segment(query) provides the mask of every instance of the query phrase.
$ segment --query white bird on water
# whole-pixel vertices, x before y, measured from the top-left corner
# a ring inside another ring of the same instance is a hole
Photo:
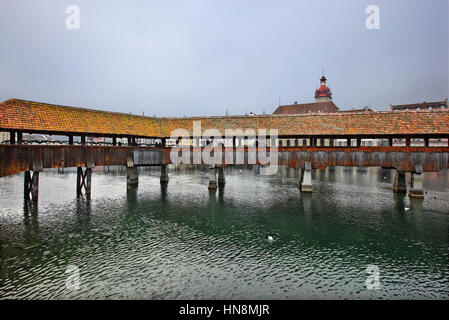
[[[273,241],[273,237],[269,235],[268,237],[268,241],[271,242]]]
[[[407,211],[411,209],[407,207],[406,207],[404,208],[406,212]]]

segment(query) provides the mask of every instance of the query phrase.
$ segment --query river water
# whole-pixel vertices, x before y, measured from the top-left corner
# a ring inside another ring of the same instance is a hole
[[[257,167],[225,168],[227,186],[215,192],[209,192],[207,171],[196,168],[172,168],[169,172],[170,180],[167,188],[160,188],[158,167],[139,170],[139,187],[127,191],[125,169],[112,168],[95,168],[92,177],[92,198],[76,198],[76,171],[67,169],[63,175],[53,170],[41,172],[39,202],[37,208],[26,205],[23,198],[23,174],[0,179],[0,298],[49,299],[449,299],[449,171],[424,174],[425,199],[409,201],[408,196],[393,194],[391,190],[392,172],[378,168],[332,168],[312,171],[314,194],[301,196],[297,186],[297,171],[283,166],[275,176],[260,175]]]

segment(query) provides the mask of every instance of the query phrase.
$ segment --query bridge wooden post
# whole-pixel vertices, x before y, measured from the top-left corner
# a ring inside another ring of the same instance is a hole
[[[26,171],[25,173],[24,188],[24,193],[25,201],[30,201],[31,199],[34,203],[38,201],[39,181],[39,171],[33,171],[31,174],[31,171]],[[31,198],[30,200],[30,196],[31,194]]]
[[[220,186],[224,186],[226,184],[224,172],[224,168],[222,167],[218,167],[218,185]]]
[[[79,196],[83,195],[83,188],[85,192],[85,194],[89,197],[90,197],[91,191],[91,180],[92,168],[89,168],[89,167],[84,170],[83,171],[83,167],[77,167],[77,196]]]
[[[410,147],[411,145],[411,138],[407,137],[405,140],[406,144],[406,147]]]
[[[69,145],[73,145],[73,135],[69,135],[68,139],[69,137]]]
[[[167,166],[168,165],[163,164],[162,166],[161,164],[161,170],[160,183],[163,184],[167,184],[169,181]]]
[[[15,131],[11,131],[10,134],[10,144],[14,145],[16,142],[16,133]]]
[[[347,141],[347,147],[351,147],[352,146],[351,139],[350,138],[346,139]]]
[[[302,185],[302,184],[304,176],[304,168],[300,168],[298,174],[299,175],[298,178],[298,187],[301,191]]]
[[[424,147],[429,147],[430,146],[429,139],[430,138],[426,137],[424,139]]]
[[[393,146],[393,138],[388,138],[388,146]]]
[[[161,138],[161,143],[162,147],[166,147],[166,138]]]
[[[87,136],[83,135],[81,137],[81,145],[86,145],[86,137]]]
[[[406,193],[407,190],[405,176],[405,172],[402,171],[394,170],[393,184],[392,189],[394,193]]]
[[[216,172],[216,168],[212,166],[209,169],[209,182],[208,189],[211,190],[215,190],[217,189]]]
[[[22,144],[23,142],[23,133],[20,131],[18,131],[17,134],[17,144]]]

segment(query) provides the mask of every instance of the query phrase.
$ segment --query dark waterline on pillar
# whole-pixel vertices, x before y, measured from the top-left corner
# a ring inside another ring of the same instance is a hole
[[[310,171],[313,193],[303,195],[298,188],[300,171],[282,166],[276,175],[264,176],[260,167],[208,168],[201,169],[192,166],[157,168],[92,167],[90,186],[92,197],[77,196],[77,168],[69,168],[62,174],[56,170],[43,170],[39,176],[39,203],[35,204],[24,200],[24,173],[0,179],[0,298],[105,299],[302,299],[306,298],[365,299],[449,299],[449,171],[422,174],[422,184],[415,175],[412,186],[423,191],[424,199],[410,198],[402,187],[404,181],[409,192],[412,179],[411,173],[395,178],[393,171],[371,168],[332,168]],[[365,282],[369,275],[366,271],[368,265],[378,266],[380,273],[380,290],[367,290]],[[69,266],[80,268],[80,290],[71,290],[66,287]],[[126,182],[132,177],[138,177],[138,188]],[[401,193],[394,193],[392,189],[396,178]],[[212,178],[219,187],[208,190]],[[168,183],[160,183],[162,177],[171,179]],[[271,235],[275,241],[266,241]]]

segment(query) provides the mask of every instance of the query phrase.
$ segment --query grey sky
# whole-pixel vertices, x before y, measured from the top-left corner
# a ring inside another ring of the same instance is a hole
[[[369,105],[378,110],[385,110],[390,103],[395,104],[442,100],[448,96],[448,28],[448,0],[416,1],[406,0],[370,1],[356,0],[334,1],[205,0],[113,1],[43,1],[1,0],[0,5],[0,101],[16,98],[114,111],[161,116],[224,115],[227,108],[230,114],[273,112],[280,96],[282,104],[313,101],[323,66],[336,104],[342,109]],[[65,8],[71,4],[79,5],[81,24],[80,30],[67,30]],[[367,30],[365,9],[370,3],[380,7],[380,30]]]

